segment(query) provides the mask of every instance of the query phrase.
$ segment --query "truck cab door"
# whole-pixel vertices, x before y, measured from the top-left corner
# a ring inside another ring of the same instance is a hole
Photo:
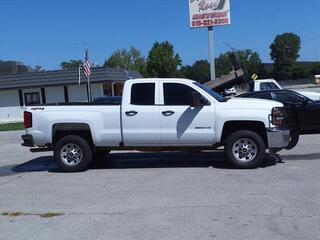
[[[320,121],[319,123],[320,115],[320,103],[314,102],[313,103],[309,103],[302,105],[298,108],[298,114],[302,132],[304,131],[307,132],[315,134],[319,134],[320,132]]]
[[[160,144],[160,123],[159,108],[156,104],[159,98],[158,82],[150,81],[143,81],[143,83],[134,82],[126,84],[125,94],[127,93],[122,103],[121,117],[122,121],[122,138],[125,146],[156,146]]]
[[[161,145],[176,146],[199,146],[212,145],[214,141],[214,105],[209,102],[201,106],[192,107],[193,95],[195,93],[201,95],[196,89],[188,85],[181,83],[177,83],[163,82],[162,87],[162,91],[163,93],[161,101],[160,112],[161,134]],[[207,100],[203,97],[206,102]]]

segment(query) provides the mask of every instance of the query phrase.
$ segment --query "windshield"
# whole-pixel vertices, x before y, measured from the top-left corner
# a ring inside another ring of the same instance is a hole
[[[193,82],[193,84],[194,84],[203,90],[217,100],[217,101],[222,102],[226,102],[227,100],[223,97],[208,87],[204,85],[197,82]]]

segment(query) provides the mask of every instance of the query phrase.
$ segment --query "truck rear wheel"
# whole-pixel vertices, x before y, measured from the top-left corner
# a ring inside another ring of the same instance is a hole
[[[240,130],[235,132],[228,136],[225,145],[225,154],[228,161],[234,166],[238,168],[255,168],[259,166],[264,159],[265,155],[265,144],[261,136],[253,131],[245,130]]]
[[[71,172],[75,172],[87,170],[92,160],[92,151],[89,145],[85,139],[80,136],[73,135],[69,135],[60,139],[56,144],[54,148],[54,157],[59,167],[65,171]]]

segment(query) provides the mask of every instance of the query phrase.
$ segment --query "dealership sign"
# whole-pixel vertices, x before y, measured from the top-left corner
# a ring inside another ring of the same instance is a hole
[[[198,28],[203,27],[218,26],[230,24],[231,21],[230,16],[230,4],[229,0],[189,0],[190,28]]]

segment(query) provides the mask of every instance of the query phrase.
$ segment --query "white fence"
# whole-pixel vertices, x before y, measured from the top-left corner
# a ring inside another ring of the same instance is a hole
[[[22,122],[23,121],[23,117],[24,107],[16,106],[14,107],[0,107],[0,123],[18,122]]]

